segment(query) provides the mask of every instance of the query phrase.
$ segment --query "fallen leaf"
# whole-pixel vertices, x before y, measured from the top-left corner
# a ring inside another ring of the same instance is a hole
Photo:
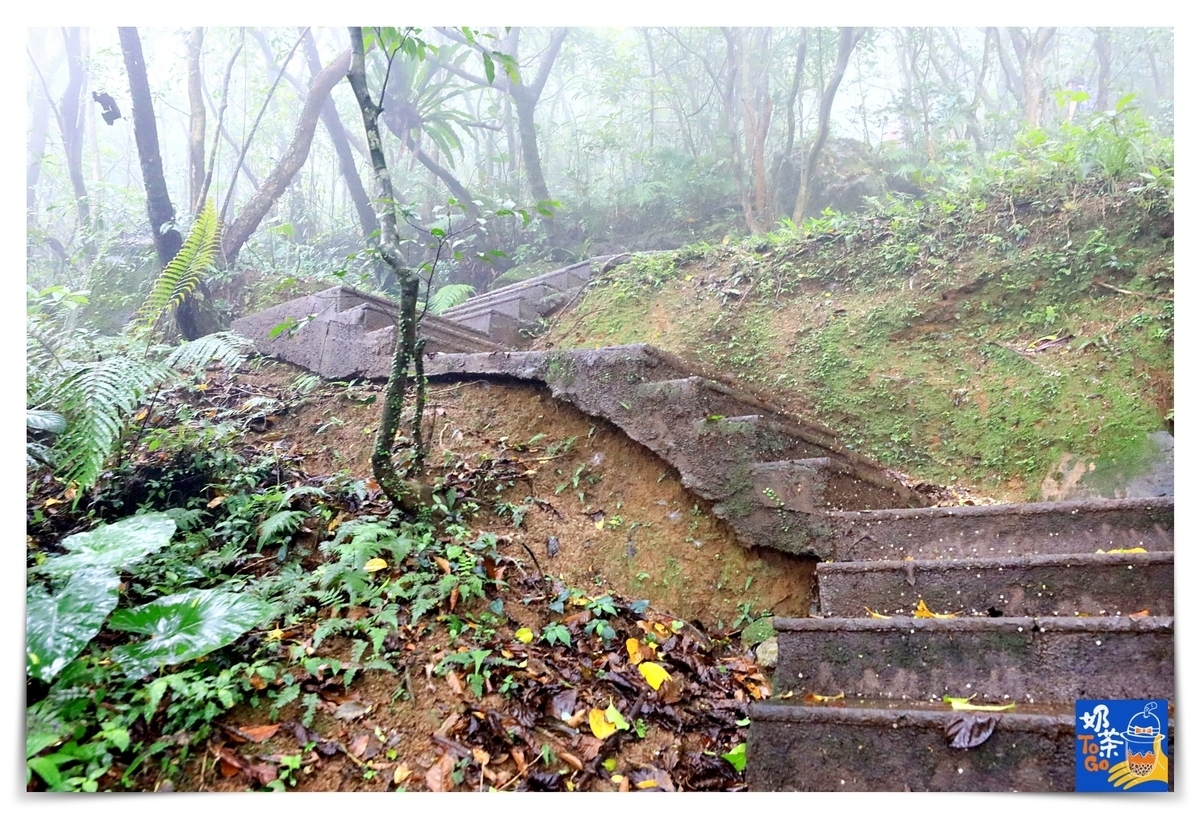
[[[661,686],[663,682],[671,679],[671,675],[660,665],[656,663],[647,661],[642,661],[638,666],[638,670],[652,688],[657,691]]]
[[[454,765],[454,758],[448,753],[443,753],[436,763],[430,767],[425,776],[426,787],[433,792],[448,792],[453,786],[451,775]]]
[[[558,757],[564,761],[570,766],[576,770],[582,772],[584,768],[582,762],[579,758],[568,752],[564,751],[558,752]]]
[[[412,770],[405,764],[403,763],[396,767],[393,776],[393,783],[397,786],[401,784],[411,776]]]
[[[721,757],[729,762],[738,773],[742,772],[746,764],[746,743],[742,742],[736,746],[729,752],[721,755]]]
[[[373,573],[387,569],[388,563],[381,558],[376,557],[367,561],[364,566],[364,570],[369,573]]]
[[[218,495],[215,497],[206,504],[206,507],[211,509],[221,504],[225,501],[226,497],[221,495]]]
[[[891,619],[891,616],[884,615],[873,610],[868,607],[867,606],[866,610],[870,618],[875,619]]]
[[[361,760],[362,757],[367,748],[367,745],[370,738],[370,734],[363,732],[356,735],[351,741],[347,748],[349,752],[349,754]]]
[[[442,557],[435,557],[436,564],[443,570],[444,574],[448,575],[452,573],[452,568],[448,560]]]
[[[361,717],[371,712],[372,707],[361,702],[352,700],[348,700],[339,705],[334,712],[334,717],[341,720],[353,720]]]
[[[607,738],[617,731],[617,727],[607,719],[604,711],[597,708],[592,708],[589,713],[589,725],[594,736],[602,740]]]
[[[1128,615],[1130,619],[1138,618],[1142,618],[1150,616],[1150,612],[1148,608],[1140,611]]]
[[[950,746],[957,749],[967,749],[979,746],[989,738],[998,722],[998,717],[994,715],[985,715],[973,713],[956,713],[948,721],[945,728],[945,734]]]
[[[1103,550],[1099,550],[1095,553],[1119,554],[1132,553],[1147,553],[1146,548],[1137,547],[1125,549],[1121,548],[1117,549]]]
[[[913,615],[916,618],[953,619],[963,612],[951,613],[944,613],[940,614],[932,612],[927,606],[923,599],[920,599],[917,607]]]
[[[950,704],[953,710],[960,711],[975,711],[1000,712],[1014,709],[1017,703],[1013,702],[1002,705],[975,705],[969,703],[974,696],[963,698],[958,698],[947,696],[943,696],[943,702]]]
[[[629,724],[617,708],[612,704],[610,699],[610,705],[604,712],[605,719],[613,724],[619,730],[629,730]]]
[[[490,754],[480,748],[472,748],[472,756],[474,760],[482,766],[484,766],[488,764],[490,760]]]
[[[518,641],[524,644],[528,644],[532,642],[534,635],[531,629],[527,627],[521,627],[514,634],[514,638]]]
[[[804,698],[804,701],[812,703],[820,703],[836,701],[845,699],[844,690],[835,695],[823,695],[812,693],[807,694]]]
[[[250,741],[256,743],[261,743],[267,741],[274,736],[281,726],[279,723],[272,725],[265,725],[253,727],[240,727],[238,731]]]

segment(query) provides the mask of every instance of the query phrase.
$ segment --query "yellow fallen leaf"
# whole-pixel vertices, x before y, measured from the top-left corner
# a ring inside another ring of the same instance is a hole
[[[226,498],[226,496],[218,495],[215,497],[206,504],[206,508],[213,508],[223,503]]]
[[[374,558],[367,561],[363,569],[370,573],[374,573],[385,569],[389,566],[386,561],[380,558]]]
[[[805,697],[805,701],[819,703],[843,700],[845,697],[844,690],[835,695],[823,695],[812,693],[807,694]]]
[[[534,637],[534,636],[530,628],[526,627],[522,627],[514,633],[514,638],[518,641],[527,644],[531,643]]]
[[[625,780],[625,777],[619,774],[612,775],[610,780],[614,783],[619,784]]]
[[[941,614],[935,613],[929,609],[923,599],[920,599],[916,610],[913,614],[914,618],[924,618],[947,619],[956,618],[960,612],[956,613],[945,613]]]
[[[629,660],[631,664],[636,665],[642,661],[640,646],[640,640],[633,638],[626,639],[626,645],[629,656]]]
[[[891,616],[884,615],[873,610],[868,607],[867,606],[866,610],[870,618],[875,619],[891,619]]]
[[[963,698],[944,696],[943,701],[950,704],[953,710],[974,711],[999,712],[1014,709],[1016,705],[1015,701],[1005,705],[974,705],[969,703],[974,696]]]
[[[589,724],[594,736],[599,739],[603,740],[616,732],[617,727],[606,719],[605,711],[596,708],[592,708],[589,713]]]
[[[406,764],[402,763],[394,770],[393,781],[395,785],[399,785],[412,775],[412,771]]]
[[[671,679],[670,674],[660,665],[656,663],[647,661],[642,661],[638,666],[638,670],[654,690],[658,690],[664,682]]]
[[[635,785],[638,789],[648,789],[657,785],[656,780],[652,779],[646,779],[639,782]]]
[[[1134,553],[1147,553],[1146,549],[1139,547],[1138,547],[1124,549],[1124,548],[1106,550],[1099,550],[1095,553],[1119,554]]]

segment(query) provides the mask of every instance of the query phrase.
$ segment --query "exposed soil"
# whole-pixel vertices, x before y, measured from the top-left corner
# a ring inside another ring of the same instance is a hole
[[[611,589],[630,598],[648,598],[660,608],[710,628],[727,628],[744,612],[785,616],[808,615],[815,560],[739,545],[731,530],[711,514],[710,503],[688,492],[671,466],[606,422],[551,398],[545,386],[476,381],[431,385],[426,412],[431,465],[459,459],[478,464],[484,456],[518,458],[522,481],[493,500],[527,507],[520,529],[485,506],[476,526],[512,535],[511,554],[525,559],[527,546],[545,571],[578,588]],[[370,477],[370,451],[379,408],[372,398],[379,394],[380,385],[350,386],[335,396],[310,399],[291,412],[275,417],[265,435],[289,452],[302,455],[305,470],[314,475],[346,470],[352,477]],[[277,389],[302,371],[274,363],[258,375],[242,376],[268,390]],[[557,540],[557,554],[551,554],[550,538]]]
[[[472,621],[471,642],[512,663],[493,667],[480,693],[471,690],[468,665],[438,670],[443,659],[467,648],[451,631],[457,619],[444,613],[389,635],[398,674],[367,670],[345,686],[332,661],[349,662],[351,642],[335,636],[313,645],[314,621],[285,636],[279,646],[322,658],[318,674],[292,668],[315,706],[309,728],[302,727],[303,700],[285,706],[273,721],[265,706],[237,708],[218,720],[219,729],[170,788],[191,791],[240,791],[262,787],[276,776],[287,776],[284,757],[301,758],[286,787],[299,791],[539,789],[740,789],[743,778],[722,756],[745,740],[746,702],[770,695],[770,685],[739,638],[740,629],[761,614],[804,615],[809,611],[814,564],[808,559],[745,550],[703,501],[689,494],[671,467],[609,425],[552,399],[544,387],[479,381],[433,385],[427,407],[430,481],[446,480],[491,458],[519,477],[496,496],[474,498],[481,508],[470,525],[500,534],[504,578],[502,623],[486,634]],[[297,402],[294,384],[305,373],[285,364],[267,363],[236,376],[242,393],[281,399],[247,434],[247,445],[272,445],[312,479],[336,472],[367,479],[380,385],[320,384]],[[673,677],[658,693],[647,688],[625,643],[657,643],[657,659]],[[608,594],[618,612],[607,619],[616,632],[607,642],[586,631],[588,601]],[[614,705],[631,726],[602,741],[593,734],[587,714]],[[519,639],[518,628],[541,630],[558,620],[573,636],[568,646]],[[458,615],[484,611],[486,600],[457,608]],[[562,613],[550,608],[567,595]],[[522,507],[518,528],[512,508]]]

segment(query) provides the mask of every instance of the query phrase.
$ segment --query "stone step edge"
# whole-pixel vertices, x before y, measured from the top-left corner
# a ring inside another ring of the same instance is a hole
[[[896,630],[946,632],[983,632],[1000,629],[1027,629],[1031,632],[1060,633],[1173,632],[1175,616],[1151,616],[1141,617],[1119,616],[1080,617],[1072,616],[998,617],[958,617],[946,619],[893,616],[888,618],[856,617],[852,618],[836,617],[775,617],[772,624],[777,632],[891,632]]]
[[[947,704],[944,709],[920,708],[885,708],[855,705],[856,699],[848,698],[840,701],[845,706],[836,706],[802,702],[771,702],[755,701],[749,703],[748,714],[752,721],[799,723],[827,723],[896,729],[904,726],[942,728],[956,712]],[[997,717],[996,729],[1002,732],[1006,730],[1074,735],[1074,702],[1041,704],[1040,708],[1062,708],[1059,713],[1022,713],[1016,710],[988,713]]]
[[[878,509],[859,511],[839,511],[830,513],[831,518],[856,522],[874,521],[887,522],[917,518],[1015,516],[1061,513],[1087,513],[1099,511],[1136,510],[1157,510],[1174,509],[1174,496],[1161,498],[1117,499],[992,504],[988,505],[914,508]]]
[[[1174,551],[1154,551],[1156,552],[1111,553],[1034,554],[1002,557],[956,557],[941,559],[832,561],[820,563],[816,566],[817,575],[824,574],[890,572],[912,570],[938,571],[955,570],[1001,570],[1005,568],[1050,567],[1072,568],[1078,566],[1094,567],[1108,565],[1152,565],[1173,563]],[[827,512],[828,517],[840,512]]]

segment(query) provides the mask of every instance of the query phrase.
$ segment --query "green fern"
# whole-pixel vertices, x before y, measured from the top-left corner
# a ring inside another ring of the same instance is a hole
[[[211,269],[219,251],[220,224],[211,200],[205,203],[181,249],[167,265],[156,281],[150,293],[134,318],[135,328],[152,329],[167,312],[178,307],[199,284],[204,274]]]
[[[242,364],[254,351],[253,342],[233,332],[217,332],[180,345],[173,350],[165,359],[165,363],[172,368],[191,374],[197,374],[211,362],[215,361],[228,371],[232,371]]]
[[[53,402],[67,421],[66,430],[56,439],[55,450],[62,477],[86,489],[99,477],[106,459],[115,452],[127,419],[132,415],[146,394],[166,378],[168,371],[164,364],[123,355],[115,355],[104,360],[87,363],[71,362],[68,367],[69,374],[57,386],[53,394]]]
[[[438,289],[429,300],[429,312],[435,315],[439,315],[463,303],[476,294],[476,289],[473,285],[461,284],[448,284]]]
[[[277,539],[286,537],[295,532],[309,515],[308,511],[288,510],[275,513],[260,525],[257,547],[260,552],[264,545]]]

